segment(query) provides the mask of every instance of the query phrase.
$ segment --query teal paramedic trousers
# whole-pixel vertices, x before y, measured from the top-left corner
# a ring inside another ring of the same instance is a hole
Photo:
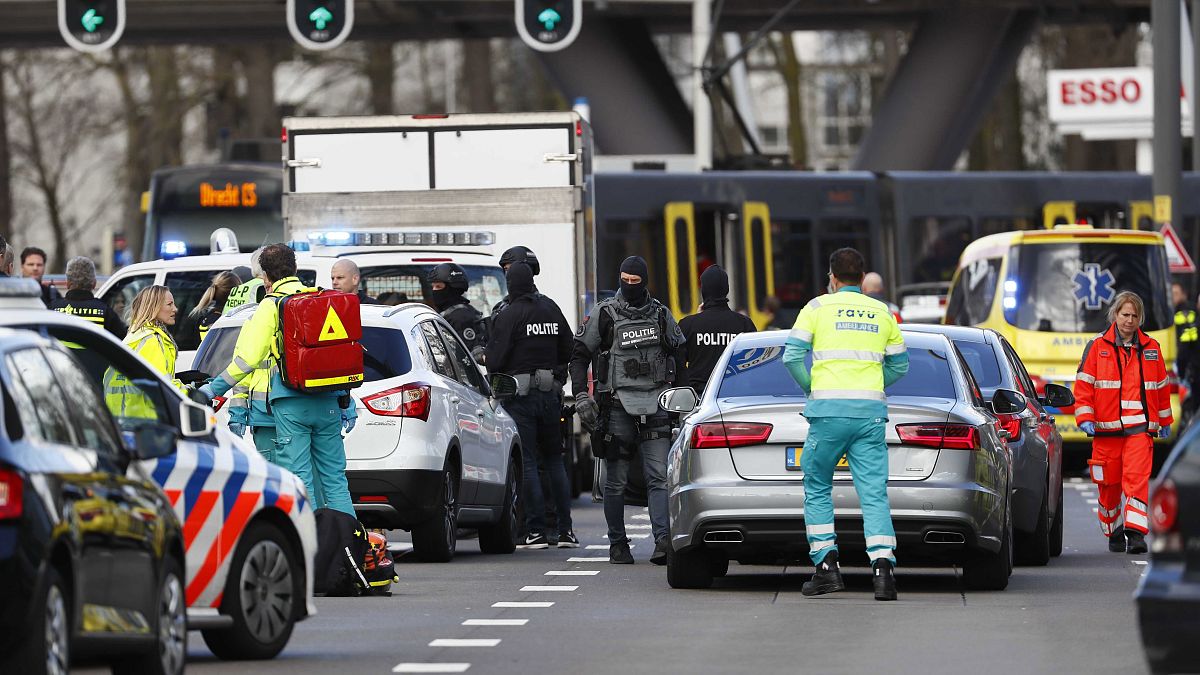
[[[801,468],[804,473],[804,511],[806,535],[813,564],[820,564],[829,552],[837,550],[832,496],[833,478],[838,461],[846,455],[855,488],[860,501],[868,556],[872,562],[883,557],[895,564],[896,539],[892,523],[887,492],[888,466],[888,453],[885,440],[886,418],[851,418],[817,417],[809,420],[809,431],[801,456]]]
[[[271,404],[276,422],[277,464],[299,476],[304,482],[315,509],[325,507],[341,511],[355,517],[346,476],[346,459],[342,434],[341,411],[334,396],[289,396],[273,400]]]

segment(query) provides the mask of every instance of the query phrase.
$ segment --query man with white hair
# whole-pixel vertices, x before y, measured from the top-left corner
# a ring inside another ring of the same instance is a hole
[[[379,304],[377,300],[369,296],[364,290],[359,289],[361,277],[360,270],[354,261],[347,259],[340,259],[332,265],[331,273],[332,285],[334,289],[342,292],[357,295],[361,304]]]
[[[104,302],[94,297],[93,292],[96,285],[96,270],[92,260],[82,256],[76,256],[68,261],[66,268],[68,290],[64,296],[51,304],[51,309],[76,316],[104,328],[118,338],[123,340],[127,333],[125,324],[115,311]]]

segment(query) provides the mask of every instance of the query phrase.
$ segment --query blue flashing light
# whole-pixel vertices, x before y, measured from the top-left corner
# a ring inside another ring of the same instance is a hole
[[[1006,310],[1015,310],[1017,306],[1017,301],[1015,297],[1007,296],[1003,300],[1003,308]]]
[[[163,240],[160,245],[160,253],[165,258],[187,256],[188,250],[186,242],[177,240]]]
[[[1014,279],[1009,279],[1004,282],[1004,290],[1006,294],[1010,294],[1015,295],[1018,289],[1017,281]]]

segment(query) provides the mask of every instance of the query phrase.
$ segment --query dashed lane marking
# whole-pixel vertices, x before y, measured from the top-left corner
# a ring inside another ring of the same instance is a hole
[[[647,514],[636,514],[632,516],[632,519],[637,520],[649,520],[650,516]]]
[[[592,576],[600,574],[597,570],[552,570],[546,572],[543,576]]]
[[[400,663],[392,669],[392,673],[462,673],[467,671],[471,665],[470,663]]]
[[[572,592],[578,590],[579,586],[558,586],[526,585],[519,590],[522,592]]]
[[[496,638],[452,639],[439,638],[434,640],[429,643],[428,647],[493,647],[498,645],[502,639]]]
[[[547,608],[552,607],[555,603],[551,601],[502,601],[491,604],[491,607],[496,608]]]
[[[608,550],[610,545],[605,544],[592,544],[585,547],[586,550]]]
[[[467,619],[460,625],[467,626],[525,626],[529,621],[529,619]]]
[[[639,523],[631,524],[626,526],[626,529],[641,530],[651,529],[651,524],[647,523],[643,524]]]
[[[566,562],[608,562],[610,558],[604,557],[569,557]]]
[[[627,534],[627,537],[631,539],[648,539],[651,535],[647,533],[633,533],[631,534]],[[635,529],[647,529],[651,526],[647,525],[639,527],[635,525],[636,526],[631,526]]]
[[[1136,565],[1140,565],[1143,566],[1148,565],[1148,561],[1140,560],[1133,560],[1132,563]]]

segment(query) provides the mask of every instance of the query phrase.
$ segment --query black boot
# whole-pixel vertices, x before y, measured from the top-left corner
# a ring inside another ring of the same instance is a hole
[[[668,550],[670,546],[669,538],[665,536],[659,538],[656,542],[655,548],[649,560],[652,564],[659,565],[666,565],[668,558]]]
[[[876,600],[885,601],[893,601],[897,599],[897,595],[895,579],[893,572],[893,566],[890,560],[884,559],[879,559],[872,564],[873,574],[874,596]]]
[[[802,595],[807,596],[814,596],[844,590],[845,586],[838,563],[838,552],[834,550],[827,554],[821,563],[817,565],[815,573],[810,581],[804,583],[802,587]]]
[[[1130,554],[1143,554],[1147,553],[1148,549],[1144,534],[1139,531],[1133,530],[1126,530],[1125,534],[1127,539],[1128,545],[1126,552]]]
[[[1127,547],[1124,527],[1118,526],[1109,537],[1108,547],[1110,552],[1120,553],[1125,552]]]
[[[632,557],[628,543],[610,544],[609,555],[609,562],[612,564],[634,564],[634,558]]]

